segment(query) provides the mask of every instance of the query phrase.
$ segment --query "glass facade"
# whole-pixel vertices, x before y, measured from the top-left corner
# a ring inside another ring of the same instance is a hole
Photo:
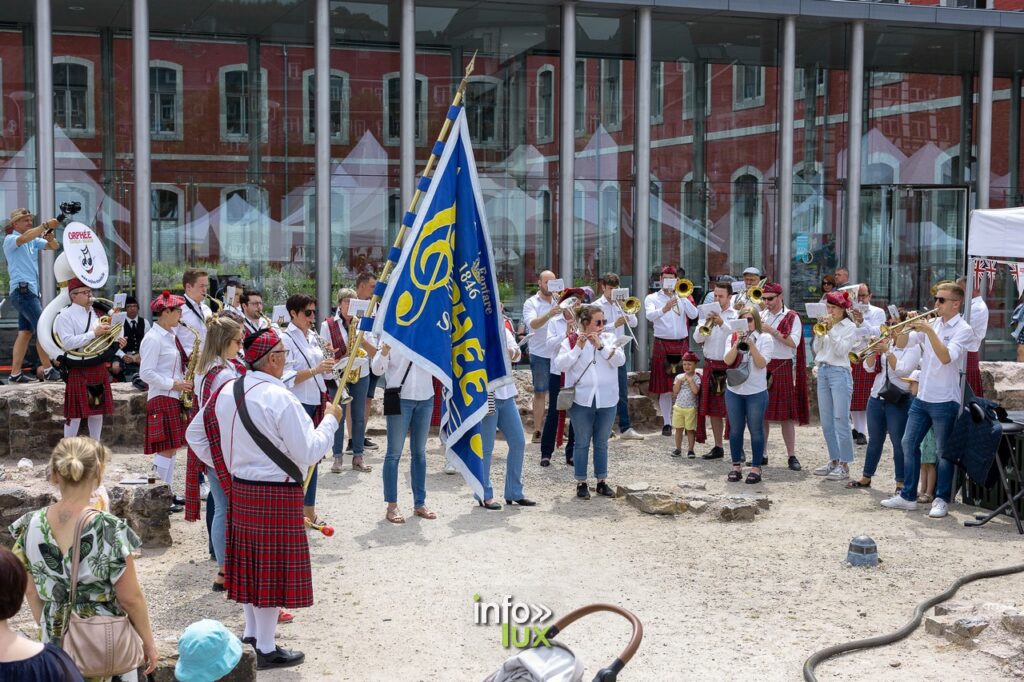
[[[406,207],[401,204],[401,109],[413,107],[416,170],[421,171],[469,57],[478,55],[465,97],[503,300],[515,319],[540,272],[560,263],[559,234],[571,229],[573,282],[594,287],[601,273],[615,271],[638,296],[644,294],[662,265],[681,265],[697,286],[753,264],[774,277],[781,258],[789,257],[791,305],[819,299],[819,278],[845,262],[851,243],[858,245],[857,271],[883,302],[922,308],[931,282],[963,272],[968,212],[977,205],[981,31],[977,25],[864,22],[860,195],[848,197],[851,19],[808,15],[796,17],[791,241],[781,245],[779,210],[783,18],[660,8],[652,12],[649,122],[635,118],[640,9],[575,4],[575,78],[572,86],[573,174],[562,163],[562,4],[420,0],[414,3],[414,102],[402,101],[402,2],[330,0],[329,71],[330,273],[316,273],[315,108],[314,0],[182,0],[171,6],[150,1],[148,122],[151,151],[150,226],[152,290],[178,289],[184,267],[205,267],[223,280],[232,274],[262,290],[269,305],[296,291],[315,292],[318,278],[328,278],[334,290],[365,270],[380,271]],[[85,12],[53,3],[51,64],[56,199],[82,201],[81,219],[97,228],[109,247],[112,291],[132,290],[137,280],[134,129],[131,2],[100,0]],[[47,215],[54,208],[37,206],[35,15],[32,3],[17,3],[0,24],[0,212],[23,206]],[[989,204],[994,207],[1022,205],[1020,88],[1024,57],[1019,35],[1005,28],[996,34]],[[999,280],[987,297],[993,312],[988,357],[1010,356],[1005,318],[1017,295],[1011,282]],[[635,181],[637,126],[650,126],[650,193],[639,197]],[[648,240],[648,262],[635,263],[635,240]],[[647,225],[633,220],[639,201],[649,202]],[[994,10],[1024,10],[1024,2],[995,2]],[[859,225],[846,225],[851,201],[859,206]],[[572,225],[560,225],[564,201],[571,201]],[[561,197],[559,188],[571,178],[573,197]],[[14,324],[7,307],[0,324]]]

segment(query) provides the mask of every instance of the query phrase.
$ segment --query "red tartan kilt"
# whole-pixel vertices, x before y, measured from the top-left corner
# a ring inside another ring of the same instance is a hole
[[[80,367],[70,368],[64,396],[64,415],[66,419],[76,419],[99,415],[113,415],[113,403],[110,385],[110,374],[106,364],[99,364],[89,367]],[[97,407],[90,407],[87,384],[104,384],[103,403]]]
[[[655,338],[653,345],[650,366],[650,376],[648,392],[655,395],[672,392],[675,376],[665,371],[665,362],[668,354],[685,354],[689,349],[689,338],[674,340]]]
[[[187,426],[186,422],[182,415],[180,400],[166,396],[159,396],[147,401],[147,415],[144,454],[150,454],[159,453],[180,448],[185,444],[185,433]]]
[[[767,366],[767,370],[771,373],[771,385],[769,389],[769,398],[764,420],[771,421],[797,421],[799,417],[798,402],[801,398],[797,393],[793,377],[794,366],[792,360],[772,359]]]
[[[859,412],[866,411],[869,398],[876,373],[870,373],[865,370],[862,363],[852,365],[853,387],[850,409],[851,412]],[[880,366],[876,362],[876,367]]]
[[[434,377],[433,382],[434,393],[433,408],[430,427],[439,427],[441,423],[442,403],[442,399],[443,385]]]
[[[966,375],[966,380],[976,397],[983,397],[983,389],[980,368],[980,357],[978,352],[969,352],[967,356]]]
[[[702,376],[699,412],[699,416],[702,420],[705,417],[727,418],[727,412],[724,392],[720,395],[712,395],[711,380],[712,370],[718,369],[723,370],[729,368],[725,362],[705,358]]]
[[[229,598],[237,602],[262,607],[298,608],[312,606],[313,600],[310,557],[303,517],[303,487],[297,483],[255,482],[234,478],[228,512],[225,569],[225,582]]]

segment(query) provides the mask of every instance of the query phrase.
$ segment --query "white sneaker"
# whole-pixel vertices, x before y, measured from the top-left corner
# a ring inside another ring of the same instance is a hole
[[[813,470],[813,475],[820,476],[827,476],[834,468],[833,463],[829,462]]]
[[[849,469],[840,465],[833,468],[826,476],[826,480],[833,481],[838,481],[847,480],[849,477]]]
[[[457,470],[455,466],[449,463],[446,463],[444,469],[444,473],[450,475],[456,474]]]
[[[948,503],[940,498],[936,498],[933,502],[928,516],[931,518],[942,518],[948,515]]]
[[[645,436],[639,433],[632,428],[630,428],[620,434],[623,440],[644,440]]]
[[[903,498],[899,495],[894,495],[894,496],[885,500],[881,501],[881,506],[892,509],[897,509],[909,511],[913,511],[917,509],[917,501],[909,501]]]

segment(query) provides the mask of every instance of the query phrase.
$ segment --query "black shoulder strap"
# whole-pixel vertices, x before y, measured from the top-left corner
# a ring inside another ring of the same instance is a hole
[[[234,382],[233,395],[243,426],[259,448],[286,474],[300,484],[304,483],[304,478],[299,467],[275,446],[256,426],[251,419],[245,402],[243,381],[241,377]]]

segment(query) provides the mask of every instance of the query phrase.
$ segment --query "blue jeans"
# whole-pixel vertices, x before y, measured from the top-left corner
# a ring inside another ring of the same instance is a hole
[[[352,432],[351,436],[353,455],[353,459],[363,456],[365,440],[366,420],[366,402],[370,381],[372,375],[367,375],[354,384],[349,384],[349,390],[352,400],[348,405],[352,418]],[[336,445],[335,453],[339,452]]]
[[[558,423],[557,399],[561,388],[561,374],[550,374],[548,386],[548,400],[541,440],[541,459],[550,459],[555,449]],[[566,459],[569,460],[575,444],[575,430],[571,422],[566,437]]]
[[[433,397],[423,400],[413,400],[401,399],[401,414],[387,416],[387,450],[383,467],[383,479],[384,495],[386,503],[397,503],[397,488],[398,466],[404,445],[406,434],[410,434],[411,468],[411,481],[415,509],[425,505],[426,455],[425,449],[433,408]]]
[[[901,484],[904,480],[904,454],[902,443],[907,423],[911,400],[907,399],[900,405],[896,406],[871,396],[867,406],[868,441],[863,472],[863,477],[872,478],[876,472],[887,432],[893,448],[895,480]]]
[[[593,443],[594,475],[599,480],[607,479],[608,470],[608,443],[615,416],[616,407],[598,408],[594,406],[587,407],[574,403],[568,412],[575,431],[575,440],[573,452],[574,464],[574,476],[576,481],[586,481],[588,472],[588,460],[591,443]]]
[[[500,428],[505,437],[508,447],[504,492],[504,499],[514,501],[524,498],[521,477],[525,446],[525,436],[522,423],[514,397],[495,401],[495,413],[485,417],[481,424],[481,433],[483,444],[484,486],[484,500],[493,499],[493,489],[490,477],[490,471],[496,434],[496,430]]]
[[[620,433],[629,429],[631,425],[628,409],[628,374],[626,366],[623,365],[618,368],[618,381],[619,399],[616,407]]]
[[[314,465],[312,471],[310,482],[304,494],[304,506],[311,507],[315,506],[318,477],[318,465]],[[303,404],[304,409],[312,420],[319,407],[318,405]]]
[[[849,422],[853,385],[851,369],[821,363],[818,367],[817,386],[817,393],[821,426],[828,450],[830,460],[851,463],[853,459],[853,441]]]
[[[214,467],[207,467],[207,471],[210,491],[214,504],[214,511],[210,533],[210,537],[217,562],[222,568],[224,564],[226,539],[225,531],[226,527],[226,520],[228,509],[228,499],[221,487]]]
[[[930,427],[935,438],[938,471],[935,497],[950,503],[955,465],[944,458],[946,445],[958,415],[960,404],[954,401],[931,403],[914,398],[909,409],[908,419],[902,442],[904,457],[904,486],[900,496],[909,501],[916,501],[919,479],[921,454],[920,446]]]
[[[12,304],[18,312],[18,330],[35,332],[40,317],[42,313],[42,308],[39,296],[28,290],[23,294],[17,285],[9,294]]]
[[[749,430],[752,450],[752,467],[762,467],[765,447],[764,418],[768,403],[768,390],[749,395],[742,395],[726,390],[725,397],[730,433],[729,437],[730,453],[733,464],[743,464],[744,426]]]

